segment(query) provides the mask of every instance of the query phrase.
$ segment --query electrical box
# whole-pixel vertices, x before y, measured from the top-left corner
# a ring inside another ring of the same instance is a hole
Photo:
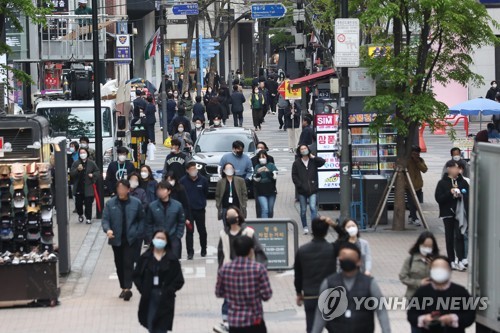
[[[339,92],[339,79],[337,78],[331,78],[330,81],[330,93],[333,94],[338,94]]]
[[[294,35],[295,39],[295,45],[300,46],[300,45],[304,45],[305,37],[306,36],[302,33],[297,33]]]
[[[295,61],[298,62],[304,62],[306,58],[306,50],[304,49],[295,49],[294,51]]]

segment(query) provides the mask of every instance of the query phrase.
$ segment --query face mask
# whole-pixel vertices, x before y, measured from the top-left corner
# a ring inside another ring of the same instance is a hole
[[[189,172],[190,177],[194,177],[193,178],[197,177],[198,173],[198,171],[196,170],[192,171]]]
[[[309,150],[303,150],[305,151],[301,151],[301,155],[304,156],[310,155],[309,154]]]
[[[87,158],[87,154],[80,154],[80,158],[83,160],[86,160]]]
[[[80,143],[80,147],[83,148],[87,148],[88,146],[88,144],[84,143]]]
[[[497,87],[497,84],[493,84],[492,87],[495,88]]]
[[[177,154],[177,149],[173,148],[171,149],[171,153],[175,154],[176,152]]]
[[[426,247],[422,245],[420,245],[419,250],[422,256],[426,256],[432,254],[433,250],[433,248],[431,247]]]
[[[352,261],[354,260],[347,259],[343,259],[345,260],[340,260],[340,268],[345,272],[351,272],[355,270],[356,270],[357,266],[356,262]]]
[[[119,154],[118,159],[120,162],[124,162],[126,160],[126,156],[124,155],[120,155]]]
[[[169,180],[168,182],[174,187],[176,182],[174,181],[176,180]]]
[[[147,172],[141,172],[140,174],[142,179],[147,179],[149,177],[149,173]]]
[[[230,217],[226,219],[227,223],[230,225],[237,224],[238,222],[238,218],[236,217]]]
[[[234,170],[232,169],[226,169],[228,170],[224,170],[225,174],[228,176],[233,176],[234,174]]]
[[[214,125],[217,126],[221,125],[220,124],[220,121],[214,121]]]
[[[243,153],[242,151],[234,151],[233,154],[238,157],[241,157]]]
[[[451,273],[446,269],[445,268],[437,267],[431,269],[430,274],[431,279],[437,283],[442,283],[447,282],[450,278]]]
[[[358,227],[354,226],[350,227],[345,230],[348,232],[349,236],[353,237],[357,235],[358,233]]]
[[[137,188],[139,184],[138,181],[130,181],[130,187],[133,189]]]
[[[457,155],[455,155],[451,158],[455,161],[460,161],[461,160],[461,156]]]
[[[254,93],[257,94],[259,93],[259,90],[255,90]]]
[[[75,152],[75,148],[72,147],[69,149],[70,153],[74,153]]]
[[[260,164],[263,165],[267,164],[267,159],[265,158],[260,158],[259,161]]]
[[[178,130],[178,132],[182,133],[184,130],[184,128],[183,127],[179,127]]]
[[[158,239],[156,238],[152,240],[153,245],[156,249],[160,249],[160,250],[165,248],[167,243],[165,240],[161,239]]]
[[[173,93],[174,97],[178,97],[178,93],[174,93],[174,95]]]
[[[195,127],[198,129],[202,127],[202,124],[198,123],[197,124],[196,122]]]
[[[184,97],[186,100],[189,96],[188,95],[184,95]]]

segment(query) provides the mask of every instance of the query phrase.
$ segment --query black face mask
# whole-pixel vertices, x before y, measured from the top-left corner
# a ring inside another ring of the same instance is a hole
[[[243,155],[243,151],[237,151],[235,152],[236,156],[241,157]]]
[[[238,218],[236,217],[230,217],[226,219],[227,223],[227,224],[231,225],[239,223],[238,222]]]
[[[345,260],[340,260],[340,268],[345,272],[351,272],[357,269],[357,265],[355,261],[348,259],[343,259]]]

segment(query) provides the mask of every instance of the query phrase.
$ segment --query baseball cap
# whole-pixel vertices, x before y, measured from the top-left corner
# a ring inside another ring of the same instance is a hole
[[[28,190],[28,202],[32,203],[35,202],[35,203],[39,201],[39,191],[37,189],[33,188]]]
[[[41,237],[41,233],[39,229],[34,229],[32,230],[28,230],[27,236],[27,240],[32,241],[38,241]]]
[[[0,214],[2,218],[9,217],[11,216],[11,210],[10,206],[6,205],[2,205],[0,210],[1,212],[1,214]]]
[[[13,178],[18,179],[22,179],[24,176],[25,172],[25,168],[23,164],[19,163],[15,163],[11,165],[11,170]]]
[[[40,176],[39,181],[39,185],[40,189],[50,189],[51,185],[51,179],[50,177],[46,178],[41,178]]]
[[[0,239],[5,240],[11,240],[14,236],[14,234],[11,228],[10,227],[8,228],[4,228],[0,229]]]
[[[25,184],[24,183],[24,179],[22,178],[18,179],[14,178],[13,182],[12,182],[14,191],[15,190],[21,190],[23,189]]]
[[[29,205],[27,208],[27,213],[30,214],[38,214],[40,211],[40,206],[34,205]]]
[[[37,164],[34,162],[31,163],[26,165],[26,174],[29,176],[35,176],[39,173],[38,172]]]
[[[11,202],[12,198],[12,196],[10,192],[6,191],[0,194],[0,201],[4,204],[9,204]]]
[[[0,175],[3,176],[9,176],[10,174],[10,167],[7,165],[0,165]]]
[[[39,163],[37,164],[39,173],[40,176],[45,176],[49,174],[50,166],[50,164],[48,163]]]
[[[32,178],[34,179],[27,178],[26,183],[28,189],[37,189],[39,185],[38,182],[38,177]]]
[[[1,189],[5,189],[5,188],[9,189],[11,184],[11,179],[9,178],[1,178],[0,181],[0,187]]]
[[[25,233],[23,232],[18,232],[14,233],[14,241],[17,242],[22,242],[26,241]]]
[[[43,206],[41,212],[41,218],[44,220],[50,220],[52,217],[53,211],[51,206]]]
[[[15,190],[14,193],[13,204],[14,208],[23,208],[25,205],[25,195],[23,190]]]
[[[52,194],[50,190],[49,190],[46,189],[41,191],[40,200],[41,204],[44,205],[52,205],[52,198],[53,200]]]
[[[41,229],[41,235],[47,240],[50,238],[48,237],[52,238],[54,236],[53,229],[52,227],[47,227],[43,226]],[[52,242],[52,239],[49,240]]]

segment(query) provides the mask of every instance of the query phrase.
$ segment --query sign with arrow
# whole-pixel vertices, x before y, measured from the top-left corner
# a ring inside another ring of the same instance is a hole
[[[283,4],[279,3],[273,4],[253,4],[251,7],[251,13],[252,19],[278,18],[282,17],[286,14],[287,10]]]
[[[194,4],[183,4],[175,5],[172,7],[172,11],[174,15],[198,15],[199,13],[198,4],[196,3],[192,3]]]

